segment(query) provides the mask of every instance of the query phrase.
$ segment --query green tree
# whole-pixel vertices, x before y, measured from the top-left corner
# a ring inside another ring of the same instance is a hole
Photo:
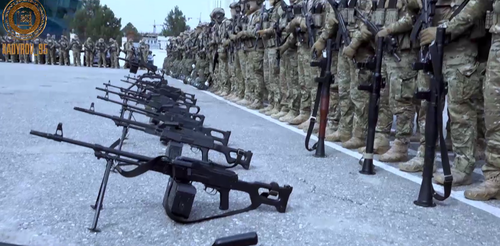
[[[90,38],[95,41],[102,37],[107,43],[110,38],[117,39],[117,41],[121,46],[121,37],[123,36],[121,30],[121,18],[116,18],[112,10],[105,5],[104,6],[100,5],[100,0],[82,0],[82,8],[77,11],[73,19],[70,23],[70,28],[83,40]]]
[[[121,31],[123,37],[131,38],[134,42],[138,42],[142,39],[142,35],[141,35],[133,24],[129,22]]]
[[[178,6],[175,6],[175,8],[169,12],[169,13],[165,19],[162,32],[161,31],[162,36],[177,36],[182,32],[190,29],[186,22],[186,18],[183,13],[179,8]]]

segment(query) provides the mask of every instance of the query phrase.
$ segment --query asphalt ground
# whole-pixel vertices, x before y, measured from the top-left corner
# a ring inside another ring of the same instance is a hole
[[[95,159],[92,150],[29,135],[30,130],[54,133],[58,123],[62,121],[65,137],[108,146],[121,135],[121,130],[110,120],[75,111],[73,107],[87,108],[94,101],[96,111],[118,116],[120,106],[96,99],[102,93],[93,89],[109,81],[113,84],[127,86],[119,80],[129,73],[125,70],[0,63],[0,187],[0,241],[24,245],[211,245],[216,238],[252,231],[258,232],[260,244],[269,246],[338,245],[498,245],[499,201],[466,203],[459,198],[460,190],[451,198],[433,208],[423,208],[412,205],[419,192],[418,175],[403,175],[392,169],[396,166],[378,163],[377,174],[373,176],[360,175],[358,161],[354,152],[346,151],[333,144],[327,144],[327,158],[317,159],[304,149],[304,136],[298,131],[259,115],[255,111],[245,110],[203,91],[199,91],[176,80],[169,79],[170,84],[191,93],[195,93],[207,126],[232,131],[230,146],[250,150],[254,153],[250,170],[234,168],[242,181],[276,182],[293,186],[293,190],[286,213],[279,213],[272,207],[264,205],[253,211],[226,218],[190,225],[176,224],[167,217],[161,204],[168,180],[167,176],[151,172],[135,178],[124,178],[117,174],[111,174],[99,223],[100,233],[93,233],[87,230],[93,220],[94,211],[88,206],[94,203],[105,167],[105,161]],[[162,155],[165,149],[156,136],[131,130],[123,150],[150,156]],[[198,191],[191,218],[198,218],[218,212],[218,198],[203,191],[202,186],[197,186]],[[247,194],[230,192],[230,209],[242,208],[250,204]],[[185,146],[184,152],[187,156],[200,157],[199,153]],[[221,160],[221,156],[211,155],[212,160]],[[136,116],[137,120],[147,122],[145,118]]]

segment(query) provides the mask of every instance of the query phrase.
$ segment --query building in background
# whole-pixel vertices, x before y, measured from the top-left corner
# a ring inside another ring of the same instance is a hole
[[[69,27],[68,29],[69,22],[72,18],[77,10],[82,6],[82,0],[37,0],[44,6],[48,19],[47,24],[43,33],[42,36],[43,38],[47,34],[55,35],[58,40],[63,33],[69,33]],[[10,1],[8,0],[0,0],[0,7],[3,11]],[[2,27],[3,29],[3,23],[0,23]],[[2,21],[0,18],[0,22]]]
[[[145,43],[149,45],[150,49],[159,49],[158,38],[159,34],[153,33],[141,33],[142,36],[145,41]]]

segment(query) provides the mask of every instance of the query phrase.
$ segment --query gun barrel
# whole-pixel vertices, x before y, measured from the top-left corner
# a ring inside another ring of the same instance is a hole
[[[53,134],[42,132],[31,130],[29,134],[49,139],[60,142],[64,142],[92,149],[96,151],[114,154],[118,156],[125,157],[133,159],[140,161],[148,161],[152,159],[152,158],[145,156],[132,153],[119,150],[113,148],[105,147],[101,145],[89,143],[64,137],[62,135]]]

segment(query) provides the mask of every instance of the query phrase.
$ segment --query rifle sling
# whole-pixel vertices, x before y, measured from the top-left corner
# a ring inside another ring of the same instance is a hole
[[[439,98],[439,102],[437,106],[439,110],[437,112],[437,128],[439,131],[439,138],[441,157],[442,162],[443,174],[445,178],[445,181],[443,185],[444,189],[444,193],[445,194],[441,195],[436,192],[435,191],[433,196],[436,200],[443,201],[448,198],[451,194],[452,186],[452,181],[451,168],[450,166],[448,152],[445,139],[443,133],[443,117],[442,112],[444,107],[443,103],[444,97],[443,98]]]
[[[459,7],[454,11],[453,12],[449,19],[447,20],[450,21],[455,17],[465,8],[469,1],[470,0],[465,0],[463,1],[462,2],[460,6],[459,4]]]
[[[313,132],[314,126],[316,122],[317,110],[318,112],[321,97],[322,83],[318,83],[317,87],[317,91],[315,99],[311,118],[310,119],[310,123],[308,128],[306,137],[305,142],[306,146],[305,146],[308,151],[312,151],[316,149],[317,147],[317,143],[315,143],[310,149],[309,146],[310,138]]]

